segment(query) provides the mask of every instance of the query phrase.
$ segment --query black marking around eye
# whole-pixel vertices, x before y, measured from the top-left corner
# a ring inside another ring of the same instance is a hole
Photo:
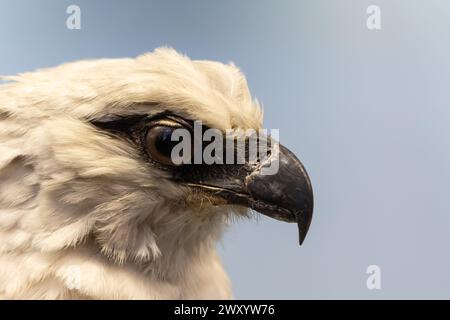
[[[194,121],[189,119],[185,119],[168,112],[164,112],[154,115],[139,115],[115,117],[109,120],[103,120],[91,121],[92,125],[120,139],[124,139],[133,144],[146,161],[163,170],[169,170],[174,172],[174,178],[177,180],[183,180],[188,177],[195,177],[199,180],[209,180],[208,175],[221,174],[222,171],[230,171],[233,165],[226,164],[227,154],[230,151],[224,141],[222,156],[223,158],[223,163],[214,165],[198,164],[194,165],[193,162],[184,164],[180,166],[171,166],[160,163],[154,160],[147,150],[146,137],[149,130],[155,126],[162,126],[174,128],[185,128],[191,132],[191,138],[195,139],[193,132]],[[232,147],[233,157],[233,163],[238,163],[238,148],[236,140]],[[247,144],[242,155],[245,161],[249,159],[248,147]],[[210,142],[202,141],[202,150]],[[210,128],[206,126],[202,126],[202,137],[205,130]],[[238,170],[242,170],[242,165],[236,164],[235,166]],[[193,146],[190,152],[194,152]]]
[[[118,133],[123,133],[130,134],[137,130],[143,130],[153,125],[157,125],[159,120],[164,123],[165,120],[172,121],[179,124],[178,125],[172,124],[174,125],[165,124],[163,125],[174,127],[179,125],[184,126],[188,129],[192,129],[193,125],[193,121],[184,119],[176,116],[169,112],[163,112],[155,115],[138,115],[122,116],[118,116],[111,120],[94,120],[89,122],[100,129],[111,132]]]
[[[91,124],[104,132],[120,139],[124,139],[133,144],[146,161],[163,170],[172,170],[172,166],[165,165],[155,161],[149,154],[146,145],[146,137],[149,130],[153,127],[159,125],[174,128],[185,128],[192,131],[193,125],[193,121],[184,119],[166,111],[155,115],[143,115],[121,116],[116,116],[112,119],[106,120],[96,120],[90,121]]]
[[[143,123],[148,116],[146,115],[137,115],[135,116],[130,116],[122,117],[117,119],[105,121],[91,121],[91,124],[100,129],[114,133],[120,133],[131,134],[136,127]]]

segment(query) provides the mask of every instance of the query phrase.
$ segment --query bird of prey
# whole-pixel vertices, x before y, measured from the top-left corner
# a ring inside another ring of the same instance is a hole
[[[258,103],[250,94],[245,77],[235,65],[209,61],[192,60],[170,48],[160,48],[136,58],[87,60],[2,78],[4,82],[0,87],[0,297],[6,299],[232,299],[230,282],[216,251],[216,245],[225,227],[233,217],[247,216],[254,210],[280,220],[297,223],[302,243],[311,222],[313,206],[312,188],[307,173],[296,156],[280,144],[278,150],[264,159],[236,164],[174,163],[171,154],[174,143],[170,137],[176,127],[191,130],[193,121],[202,120],[202,126],[222,131],[230,129],[259,129],[262,125],[262,112]],[[277,174],[263,175],[260,170],[273,161],[279,161]]]

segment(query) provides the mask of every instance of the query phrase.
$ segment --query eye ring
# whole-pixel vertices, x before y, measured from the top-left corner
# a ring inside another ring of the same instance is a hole
[[[147,152],[152,159],[153,160],[164,165],[173,166],[178,166],[172,160],[172,149],[180,142],[171,140],[173,132],[177,129],[182,127],[180,126],[169,126],[162,124],[156,124],[148,129],[145,136],[145,147]]]

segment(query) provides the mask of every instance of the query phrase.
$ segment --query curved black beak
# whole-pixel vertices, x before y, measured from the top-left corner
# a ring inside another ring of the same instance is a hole
[[[313,212],[313,195],[312,186],[308,175],[303,165],[291,151],[280,145],[277,159],[275,155],[267,160],[262,166],[271,166],[273,161],[278,161],[279,165],[278,172],[272,175],[261,173],[261,169],[259,169],[248,176],[245,180],[245,187],[248,193],[254,200],[249,203],[251,208],[255,209],[261,213],[276,219],[288,222],[297,222],[299,233],[299,241],[301,246],[305,238],[311,224]]]
[[[245,163],[244,165],[229,165],[191,166],[178,173],[174,178],[193,188],[199,189],[217,198],[223,199],[218,204],[223,204],[223,200],[228,204],[243,205],[275,219],[287,222],[297,222],[299,234],[299,243],[302,244],[310,227],[313,213],[313,192],[310,180],[306,171],[302,164],[294,154],[286,148],[276,143],[277,149],[272,146],[270,156],[254,164]]]

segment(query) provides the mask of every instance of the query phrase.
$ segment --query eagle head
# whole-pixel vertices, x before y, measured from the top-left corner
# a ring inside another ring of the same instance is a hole
[[[256,141],[268,142],[266,152],[251,159],[245,150],[241,161],[221,162],[194,161],[197,152],[203,155],[209,141],[225,147],[223,152],[213,151],[212,157],[221,161],[233,150],[239,153],[238,141],[243,141],[243,149],[248,149],[250,138],[236,133],[262,129],[262,112],[257,101],[252,99],[244,76],[235,65],[208,61],[193,61],[169,48],[161,48],[133,59],[108,59],[74,62],[51,68],[4,78],[9,81],[0,87],[0,241],[1,293],[12,296],[29,292],[62,295],[55,283],[64,283],[67,277],[63,267],[78,265],[89,280],[79,288],[80,296],[105,296],[119,274],[127,271],[133,277],[146,276],[140,285],[136,280],[136,288],[152,281],[138,296],[165,297],[193,297],[184,290],[188,283],[197,288],[202,286],[201,275],[220,271],[214,249],[224,225],[234,217],[248,215],[249,208],[280,220],[297,223],[302,243],[312,219],[313,201],[311,184],[305,170],[295,155],[267,135],[256,133]],[[185,149],[178,155],[183,159],[174,157],[174,149],[181,142],[173,140],[174,132],[186,133],[192,138]],[[210,129],[214,131],[207,140],[197,143],[196,127],[202,139]],[[106,282],[106,274],[115,267],[116,277]],[[276,163],[276,170],[268,175],[263,171]],[[161,286],[174,286],[157,291],[155,281]]]

